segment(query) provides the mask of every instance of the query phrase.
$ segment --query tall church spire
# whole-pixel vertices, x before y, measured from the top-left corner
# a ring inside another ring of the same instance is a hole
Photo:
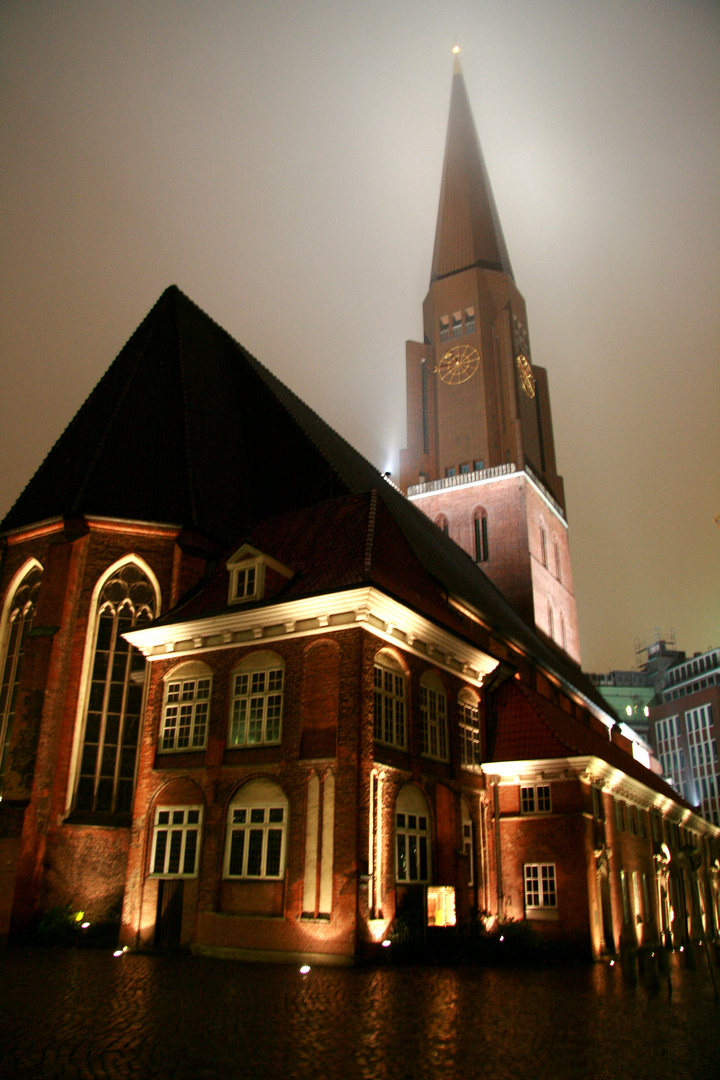
[[[482,153],[457,52],[455,60],[437,225],[431,275],[432,282],[471,267],[501,271],[512,277],[512,269]]]
[[[423,305],[423,341],[407,341],[408,445],[400,457],[400,485],[411,499],[478,563],[520,615],[576,660],[580,659],[576,607],[572,586],[563,480],[557,473],[547,372],[533,358],[525,302],[515,282],[458,58],[456,53],[430,286]]]

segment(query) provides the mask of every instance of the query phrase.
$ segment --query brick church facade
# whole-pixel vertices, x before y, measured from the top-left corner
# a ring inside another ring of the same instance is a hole
[[[719,832],[658,776],[581,671],[562,482],[555,469],[547,375],[531,360],[524,303],[515,286],[463,82],[456,66],[431,285],[425,305],[425,342],[408,344],[408,450],[403,453],[401,492],[174,286],[166,291],[121,351],[3,521],[0,554],[0,935],[11,940],[30,933],[43,913],[68,905],[97,921],[120,921],[120,943],[135,948],[178,945],[244,957],[351,961],[385,938],[411,912],[437,928],[518,920],[589,955],[717,935]]]

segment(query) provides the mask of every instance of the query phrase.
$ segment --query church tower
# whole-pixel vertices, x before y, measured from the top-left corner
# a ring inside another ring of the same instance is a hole
[[[532,360],[525,301],[516,286],[459,62],[456,54],[430,285],[423,307],[424,341],[406,343],[408,448],[401,452],[401,487],[410,499],[471,555],[521,615],[579,663],[580,658],[576,607],[572,584],[563,480],[556,467],[547,373]]]

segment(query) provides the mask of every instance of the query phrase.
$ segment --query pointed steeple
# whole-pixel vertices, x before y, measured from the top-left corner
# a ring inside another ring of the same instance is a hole
[[[512,277],[512,270],[470,105],[457,53],[455,60],[436,234],[431,276],[431,282],[473,266],[503,272]]]

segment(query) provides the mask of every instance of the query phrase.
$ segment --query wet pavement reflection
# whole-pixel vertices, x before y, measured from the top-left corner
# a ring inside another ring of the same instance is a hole
[[[208,1080],[221,1077],[362,1080],[552,1076],[558,1080],[577,1077],[693,1080],[716,1080],[720,1073],[720,1014],[707,968],[687,969],[677,954],[671,961],[672,993],[665,978],[653,986],[625,981],[619,965],[532,968],[486,968],[392,967],[341,969],[317,967],[302,975],[297,967],[254,965],[190,956],[111,955],[97,950],[0,949],[0,1076],[9,1080],[114,1077]]]

